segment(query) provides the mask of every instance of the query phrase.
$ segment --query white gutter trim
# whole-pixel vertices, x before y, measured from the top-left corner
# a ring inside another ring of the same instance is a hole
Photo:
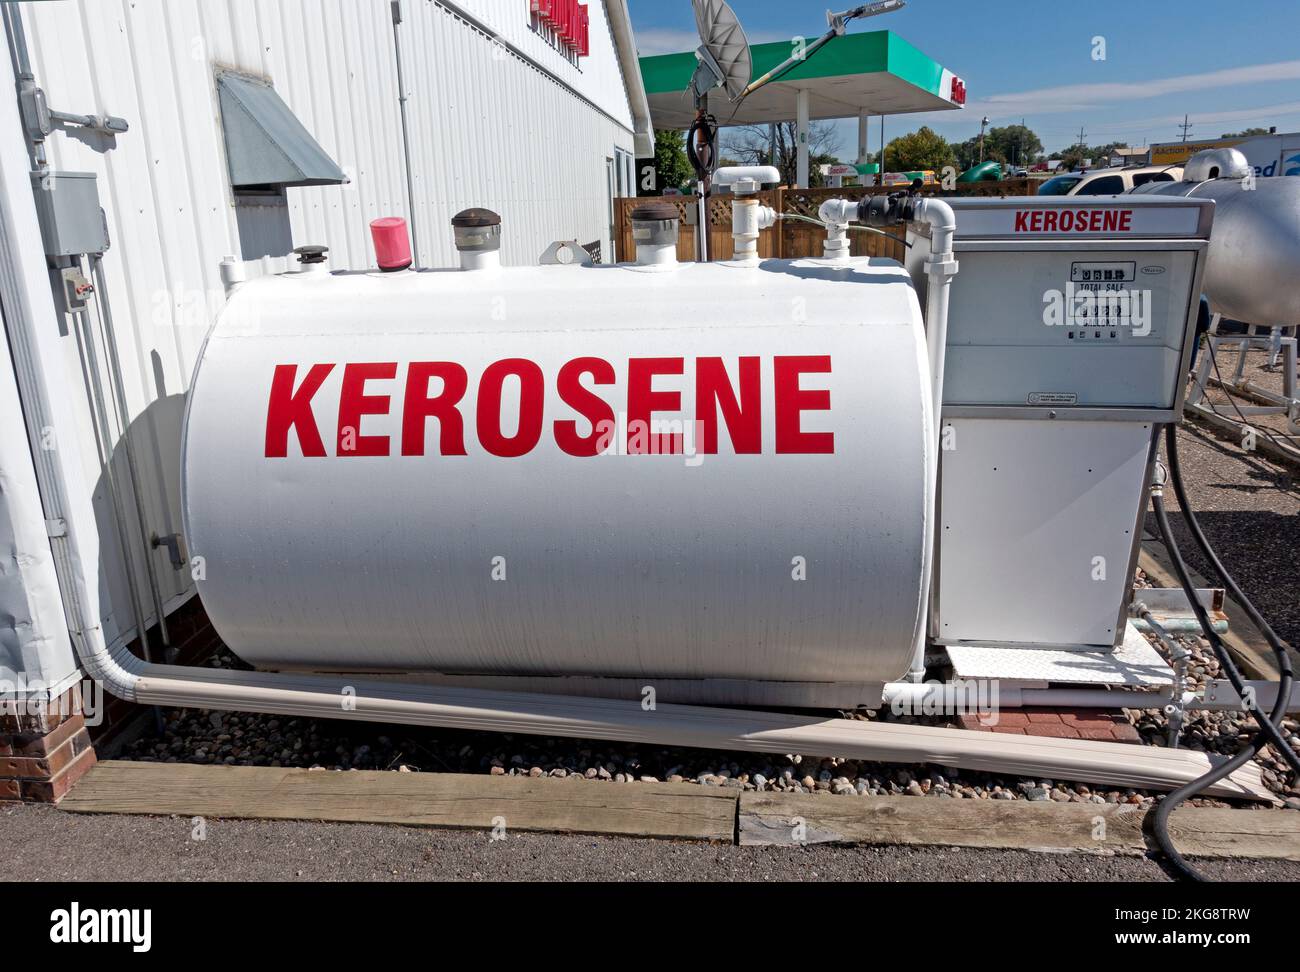
[[[639,158],[649,158],[654,156],[654,136],[649,107],[639,63],[639,59],[626,0],[606,0],[606,11],[613,35],[620,65],[623,74],[633,120],[635,155]]]

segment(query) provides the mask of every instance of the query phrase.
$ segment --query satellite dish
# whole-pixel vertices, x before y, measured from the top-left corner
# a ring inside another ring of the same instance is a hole
[[[748,85],[752,74],[752,64],[749,43],[737,17],[725,0],[692,0],[701,45],[697,52],[700,63],[692,79],[692,87],[697,97],[705,95],[715,87],[722,87],[730,100],[734,101]]]

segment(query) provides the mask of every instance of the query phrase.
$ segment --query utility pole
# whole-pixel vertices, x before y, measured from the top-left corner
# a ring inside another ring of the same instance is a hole
[[[1182,142],[1186,143],[1188,139],[1188,135],[1192,126],[1189,120],[1189,116],[1185,113],[1184,122],[1179,126],[1182,130]]]
[[[985,129],[990,120],[986,115],[981,120],[981,126],[979,140],[979,162],[982,164],[984,160],[984,147]]]

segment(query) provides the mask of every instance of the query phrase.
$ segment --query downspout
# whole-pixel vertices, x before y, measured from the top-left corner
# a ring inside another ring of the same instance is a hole
[[[654,156],[654,138],[649,107],[639,64],[636,45],[626,0],[607,0],[605,7],[614,41],[619,64],[622,72],[633,122],[635,156],[639,158],[649,158]]]

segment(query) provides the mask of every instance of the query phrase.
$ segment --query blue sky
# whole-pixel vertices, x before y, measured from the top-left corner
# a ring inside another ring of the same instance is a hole
[[[851,32],[889,28],[967,81],[967,110],[900,117],[886,121],[886,139],[927,124],[955,142],[978,133],[980,116],[988,114],[994,126],[1027,121],[1051,152],[1076,142],[1081,125],[1089,144],[1178,140],[1184,112],[1191,116],[1191,138],[1209,138],[1248,127],[1277,125],[1280,131],[1300,131],[1300,0],[1043,0],[960,2],[953,0],[911,0],[905,10],[857,22]],[[730,0],[752,43],[784,40],[798,33],[812,38],[825,30],[824,5],[796,0]],[[690,0],[628,0],[641,55],[693,49],[698,44]],[[855,152],[856,122],[842,124],[841,156]],[[1106,60],[1093,60],[1093,37],[1106,38]],[[854,5],[850,0],[832,0],[836,11]]]

